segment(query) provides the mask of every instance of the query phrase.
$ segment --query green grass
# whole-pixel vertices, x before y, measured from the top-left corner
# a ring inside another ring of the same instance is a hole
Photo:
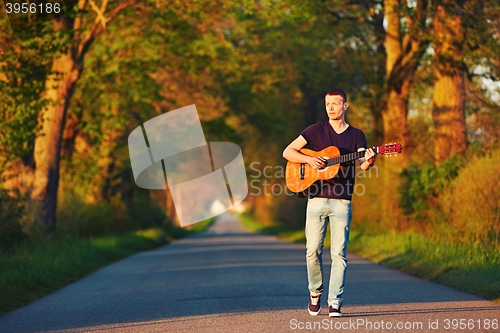
[[[352,230],[349,242],[349,251],[355,253],[376,263],[406,272],[412,275],[429,280],[500,303],[500,254],[498,250],[467,246],[453,243],[446,243],[430,239],[420,234],[411,233],[399,234],[394,233],[372,234]],[[297,243],[305,243],[304,229],[296,230],[281,226],[263,226],[246,215],[239,215],[239,219],[249,230],[275,235],[284,240]],[[325,247],[329,247],[329,232],[325,240]]]
[[[190,233],[194,233],[192,232],[199,233],[203,232],[211,226],[216,219],[215,216],[214,218],[210,218],[206,220],[190,225],[189,232]]]
[[[483,298],[500,302],[500,254],[498,250],[478,247],[472,247],[460,244],[439,241],[430,239],[420,234],[410,233],[398,234],[394,233],[380,234],[369,234],[353,231],[349,244],[349,250],[382,265],[401,270],[413,275],[477,295]]]
[[[121,235],[113,235],[89,238],[43,239],[30,239],[18,244],[7,252],[0,253],[0,315],[4,314],[29,303],[82,277],[101,267],[139,251],[148,250],[155,248],[172,240],[186,236],[195,232],[203,232],[214,220],[210,219],[193,225],[191,229],[181,228],[169,228],[167,232],[159,228],[143,230]]]
[[[291,228],[286,226],[265,226],[256,222],[253,218],[246,214],[238,214],[237,217],[244,226],[251,231],[265,234],[270,235],[275,235],[284,240],[289,242],[298,243],[305,243],[305,237],[304,230],[300,229],[301,230]]]

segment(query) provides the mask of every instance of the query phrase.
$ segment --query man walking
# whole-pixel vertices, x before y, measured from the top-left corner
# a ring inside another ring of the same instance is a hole
[[[347,264],[346,253],[350,229],[350,223],[352,214],[351,202],[355,178],[355,161],[340,164],[338,175],[328,181],[323,181],[323,185],[316,196],[308,198],[305,227],[306,241],[306,257],[308,280],[308,287],[310,295],[308,311],[312,315],[318,315],[321,310],[321,296],[323,292],[323,278],[322,251],[328,223],[330,223],[331,239],[331,257],[332,261],[328,295],[329,317],[342,317],[340,309],[343,303],[344,282]],[[367,150],[364,157],[360,159],[361,170],[367,170],[375,163],[375,152],[371,149],[365,150],[367,146],[365,134],[360,130],[346,123],[345,114],[349,105],[345,91],[336,87],[326,93],[325,100],[326,110],[329,120],[324,123],[313,124],[302,131],[298,137],[286,147],[283,153],[283,158],[296,163],[307,163],[316,170],[326,165],[324,159],[303,154],[299,151],[308,143],[314,150],[318,151],[330,146],[336,146],[339,150],[341,155],[358,151]]]

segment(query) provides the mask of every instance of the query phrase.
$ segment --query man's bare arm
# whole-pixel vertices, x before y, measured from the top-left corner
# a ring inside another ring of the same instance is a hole
[[[287,146],[283,152],[283,157],[291,162],[298,163],[308,163],[312,168],[316,169],[324,165],[325,161],[322,158],[310,156],[300,153],[300,150],[308,143],[302,135],[298,137]]]

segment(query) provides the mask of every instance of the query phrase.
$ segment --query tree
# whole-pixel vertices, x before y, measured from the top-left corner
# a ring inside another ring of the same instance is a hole
[[[38,119],[49,103],[48,99],[43,97],[44,85],[49,73],[49,67],[54,58],[56,58],[61,50],[60,35],[55,33],[50,25],[44,25],[37,29],[21,31],[13,35],[10,30],[7,19],[2,19],[0,23],[0,172],[1,180],[7,188],[18,194],[25,194],[29,193],[33,179],[33,150],[34,142],[39,126]]]
[[[207,10],[202,3],[192,4],[186,7],[183,2],[170,6],[135,6],[133,15],[123,15],[117,18],[106,34],[101,35],[86,58],[86,69],[83,73],[69,112],[72,122],[66,129],[67,159],[64,164],[64,183],[73,189],[78,188],[87,203],[117,200],[129,207],[137,188],[132,178],[127,146],[127,134],[151,118],[183,106],[196,103],[201,121],[206,124],[220,134],[227,128],[225,122],[216,122],[227,115],[227,108],[216,79],[217,68],[231,64],[231,56],[227,54],[228,44],[219,29],[224,24],[231,26],[232,18],[225,16],[220,4]],[[164,208],[170,220],[177,220],[172,199],[168,191],[149,191],[154,201]],[[86,149],[74,149],[82,142]]]
[[[362,81],[353,83],[359,87],[365,86],[367,91],[363,96],[370,99],[370,105],[376,126],[374,130],[377,141],[383,136],[383,141],[388,142],[399,141],[405,146],[405,152],[412,148],[412,144],[407,124],[408,106],[412,84],[421,58],[429,44],[429,39],[427,34],[429,26],[426,22],[429,17],[428,8],[428,1],[421,1],[409,2],[400,0],[342,1],[327,3],[328,12],[345,25],[349,24],[349,28],[342,35],[346,44],[353,43],[351,35],[359,41],[358,45],[352,48],[360,51],[354,54],[345,62],[350,63],[354,62],[356,66],[362,68],[361,73]]]
[[[53,60],[50,67],[51,75],[46,79],[44,96],[51,102],[46,108],[40,125],[41,129],[35,140],[34,147],[34,160],[35,164],[33,188],[31,194],[32,198],[36,203],[36,210],[35,225],[40,225],[54,233],[56,220],[57,193],[59,182],[60,155],[62,134],[65,124],[67,110],[76,84],[82,72],[84,58],[93,42],[105,29],[107,24],[125,9],[135,4],[137,0],[125,0],[113,6],[108,5],[108,1],[103,0],[99,8],[92,0],[80,0],[73,15],[62,16],[52,21],[54,32],[66,34],[66,44],[65,51],[57,58]]]
[[[433,71],[434,75],[433,104],[432,110],[434,125],[434,149],[436,162],[441,162],[447,159],[450,155],[463,153],[467,147],[467,135],[465,119],[465,76],[463,51],[465,39],[462,18],[464,14],[464,1],[439,0],[436,4],[435,16],[433,22],[433,29],[435,38],[434,47]]]
[[[155,116],[182,106],[196,103],[207,141],[227,140],[239,143],[243,147],[245,159],[265,160],[271,165],[281,155],[276,151],[282,147],[283,133],[287,130],[285,114],[291,114],[290,107],[298,102],[287,48],[276,48],[276,36],[284,36],[284,30],[275,26],[281,23],[274,18],[276,11],[259,7],[243,6],[236,2],[211,2],[208,8],[205,3],[178,3],[162,8],[135,6],[134,11],[139,16],[123,15],[116,19],[106,34],[101,35],[87,56],[85,66],[69,110],[70,119],[65,129],[64,153],[68,155],[63,164],[64,182],[65,188],[75,188],[67,185],[75,179],[86,179],[77,183],[87,202],[99,202],[121,196],[122,201],[128,203],[135,186],[128,176],[131,172],[122,149],[126,144],[126,133]],[[166,195],[155,193],[153,199],[163,201],[170,219],[176,218],[171,196],[167,190]],[[279,67],[274,62],[274,57],[282,57]],[[86,149],[76,149],[84,141]],[[269,140],[268,145],[261,145],[262,140]],[[287,29],[294,30],[290,24]]]
[[[336,49],[332,52],[334,56],[332,60],[339,64],[337,69],[342,72],[341,78],[348,77],[349,81],[345,84],[352,92],[353,100],[356,99],[356,105],[364,105],[371,113],[373,125],[371,129],[371,136],[374,144],[382,144],[385,139],[384,124],[382,114],[387,105],[386,54],[385,42],[386,32],[384,25],[384,9],[382,1],[372,0],[368,1],[342,1],[330,2],[326,4],[328,12],[333,19],[329,26],[337,32]]]
[[[364,34],[354,33],[355,37],[361,34],[364,47],[360,53],[345,61],[349,63],[357,61],[363,63],[362,80],[368,88],[369,94],[365,94],[370,100],[370,105],[376,128],[374,132],[376,140],[380,140],[382,135],[384,143],[397,142],[403,144],[405,156],[411,153],[414,144],[411,139],[407,120],[409,107],[409,101],[415,76],[421,60],[429,44],[429,38],[426,33],[430,27],[427,21],[429,16],[427,0],[409,2],[402,0],[387,0],[383,1],[373,0],[371,1],[336,1],[334,6],[329,9],[332,15],[341,20],[354,23],[349,32],[362,30]],[[382,195],[383,219],[392,227],[398,227],[401,214],[400,210],[397,206],[397,199],[398,175],[402,167],[408,164],[409,158],[400,158],[391,163],[383,163],[384,190]],[[365,56],[371,53],[371,57]]]
[[[499,1],[486,2],[471,0],[454,1],[440,0],[434,3],[435,13],[433,20],[434,40],[433,44],[434,56],[432,67],[434,75],[434,83],[433,106],[435,161],[439,163],[455,154],[463,154],[466,150],[468,143],[468,136],[466,122],[466,115],[474,113],[474,109],[480,109],[489,104],[488,90],[478,94],[474,86],[481,87],[481,80],[498,80],[498,56],[500,39],[498,19]],[[494,107],[488,105],[489,114],[494,115]],[[469,105],[466,111],[466,100],[474,101]],[[494,116],[489,119],[496,123]],[[475,113],[476,116],[483,116]]]
[[[386,60],[386,73],[388,93],[386,109],[382,113],[384,125],[384,136],[386,141],[397,141],[402,143],[407,153],[411,151],[412,145],[407,124],[408,106],[412,83],[421,58],[430,42],[424,38],[427,15],[427,1],[417,1],[415,7],[407,7],[406,1],[398,0],[385,0],[384,4],[385,16],[387,20],[387,30],[385,36]],[[401,163],[406,159],[400,159]]]

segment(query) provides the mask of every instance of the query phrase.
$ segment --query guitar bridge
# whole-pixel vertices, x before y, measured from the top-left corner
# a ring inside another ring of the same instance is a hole
[[[301,163],[300,166],[300,180],[304,180],[305,178],[305,167],[304,163]]]

